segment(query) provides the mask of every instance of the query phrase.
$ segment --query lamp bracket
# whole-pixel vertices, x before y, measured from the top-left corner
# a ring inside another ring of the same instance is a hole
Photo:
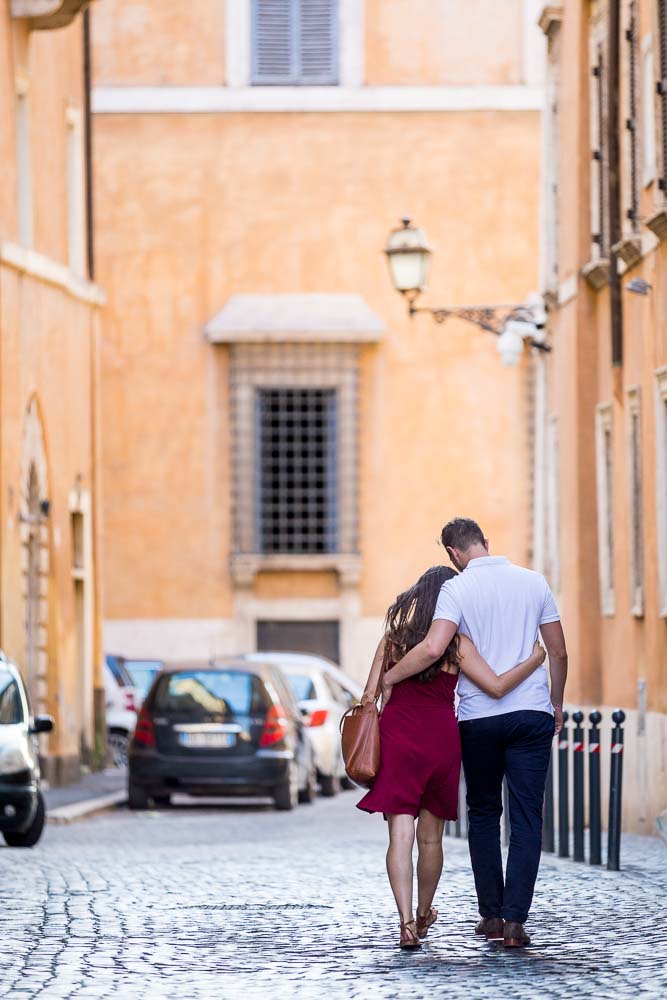
[[[418,313],[427,313],[440,325],[450,318],[456,318],[461,319],[497,336],[501,335],[508,321],[513,320],[528,322],[534,322],[532,310],[529,306],[520,304],[508,305],[491,305],[452,307],[427,307],[415,305],[415,297],[408,297],[408,312],[411,317]],[[546,352],[551,352],[551,347],[534,339],[528,339],[528,343],[537,349]]]

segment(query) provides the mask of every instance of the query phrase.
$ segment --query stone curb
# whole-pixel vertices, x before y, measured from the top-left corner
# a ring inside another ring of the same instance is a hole
[[[125,790],[120,790],[115,792],[64,805],[47,811],[47,819],[48,823],[64,824],[71,823],[122,804],[127,801],[127,794]]]

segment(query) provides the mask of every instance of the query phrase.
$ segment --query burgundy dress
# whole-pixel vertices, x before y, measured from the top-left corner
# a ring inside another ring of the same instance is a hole
[[[370,813],[407,814],[417,817],[422,807],[443,820],[456,820],[458,811],[458,797],[461,754],[459,732],[454,710],[454,696],[458,675],[442,671],[431,682],[410,678],[394,686],[391,697],[380,718],[381,763],[378,776],[372,788],[358,803],[358,808]]]

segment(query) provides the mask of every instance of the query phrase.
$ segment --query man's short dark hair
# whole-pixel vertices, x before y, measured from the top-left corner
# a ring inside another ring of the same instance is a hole
[[[480,527],[474,519],[459,517],[451,520],[442,528],[441,539],[442,545],[446,548],[455,548],[462,552],[466,551],[475,544],[484,544],[485,538]]]

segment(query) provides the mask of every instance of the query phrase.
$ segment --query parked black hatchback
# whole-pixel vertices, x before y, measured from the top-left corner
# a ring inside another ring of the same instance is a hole
[[[229,661],[165,665],[164,671],[155,679],[142,706],[129,750],[128,798],[131,809],[145,808],[151,799],[158,805],[168,805],[172,793],[183,792],[193,795],[260,795],[273,797],[277,809],[290,810],[300,801],[311,802],[315,794],[315,765],[309,737],[290,687],[278,668],[270,664]]]
[[[53,723],[51,716],[41,716],[31,719],[26,690],[17,667],[0,652],[0,829],[9,847],[30,847],[37,843],[42,833],[45,821],[45,805],[39,786],[40,776],[35,734],[52,731]]]

